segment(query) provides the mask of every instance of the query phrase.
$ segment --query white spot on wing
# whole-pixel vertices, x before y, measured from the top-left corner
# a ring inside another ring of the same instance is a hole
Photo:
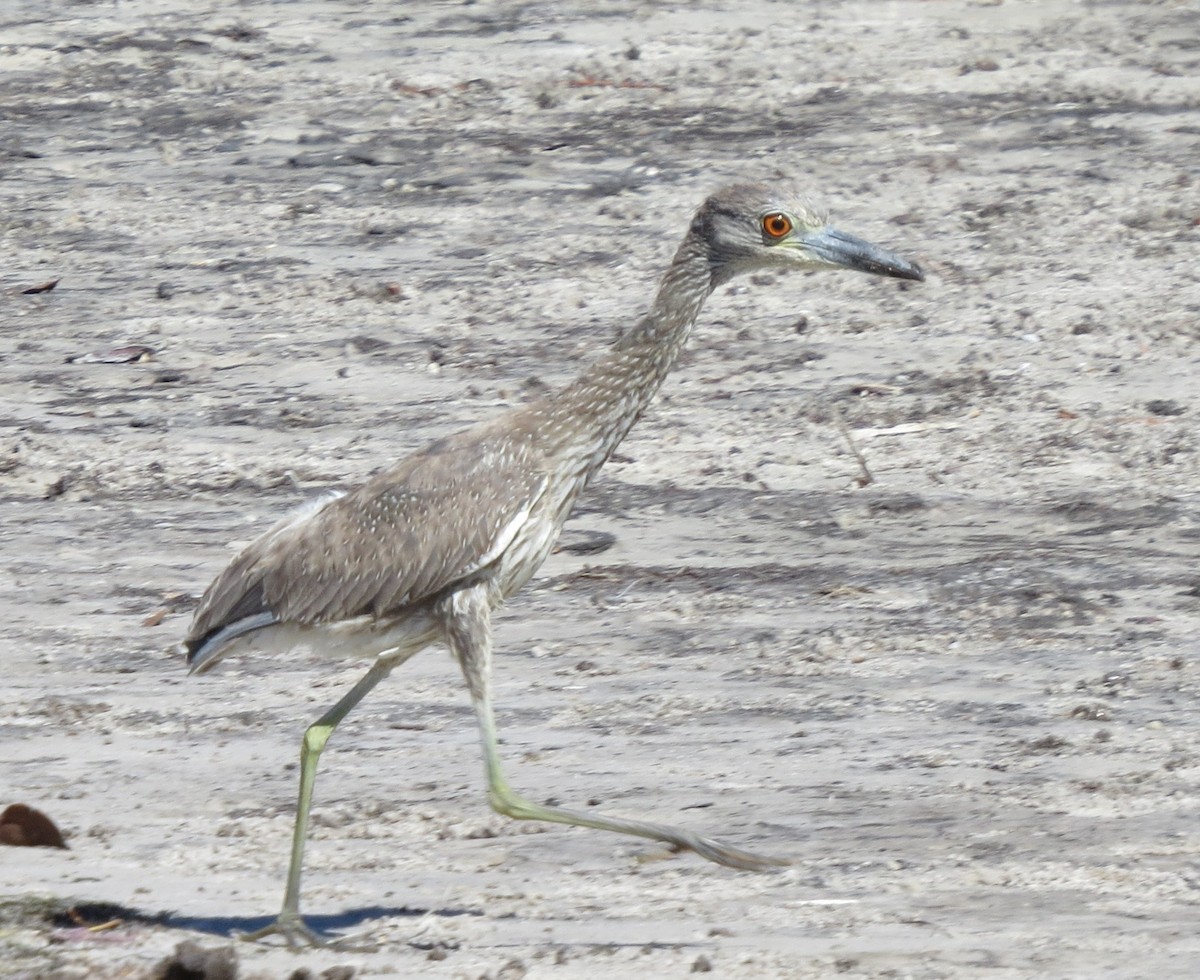
[[[547,481],[543,480],[526,503],[496,534],[486,552],[463,570],[462,577],[466,577],[491,564],[504,554],[527,522],[532,511],[546,490]]]
[[[336,500],[345,495],[343,491],[334,490],[306,502],[287,515],[261,536],[265,542],[288,530],[305,522]]]

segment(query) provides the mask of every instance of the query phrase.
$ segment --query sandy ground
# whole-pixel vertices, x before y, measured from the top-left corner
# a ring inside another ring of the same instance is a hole
[[[1200,333],[1200,29],[1191,0],[589,3],[570,16],[550,2],[398,3],[7,0],[0,18],[1,371],[0,802],[40,807],[67,833],[71,850],[0,848],[0,976],[150,977],[183,940],[239,962],[242,977],[321,976],[518,977],[1194,977],[1200,969],[1199,449],[1196,374]],[[924,264],[923,285],[846,275],[758,276],[715,294],[682,365],[574,516],[560,551],[498,621],[497,701],[514,783],[533,797],[663,819],[796,862],[780,874],[741,874],[631,838],[506,822],[487,811],[470,706],[449,657],[434,649],[407,665],[340,728],[322,767],[303,902],[315,925],[365,935],[374,949],[293,951],[230,942],[279,908],[301,731],[365,666],[247,657],[191,680],[174,650],[198,594],[239,545],[291,507],[564,379],[642,310],[694,207],[718,184],[745,177],[793,180],[829,204],[839,225]],[[45,910],[113,902],[121,925],[92,933]],[[151,359],[114,365],[86,357],[132,343],[153,348]]]

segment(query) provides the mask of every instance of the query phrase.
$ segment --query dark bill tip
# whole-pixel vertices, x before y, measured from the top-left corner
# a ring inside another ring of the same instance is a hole
[[[923,282],[925,276],[919,266],[864,240],[832,228],[825,228],[806,237],[804,243],[813,252],[831,264],[876,275]]]

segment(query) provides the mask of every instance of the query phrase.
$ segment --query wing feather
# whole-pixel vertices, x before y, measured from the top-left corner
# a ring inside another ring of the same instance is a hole
[[[549,483],[546,461],[532,439],[515,438],[513,432],[484,427],[437,443],[347,493],[299,516],[285,519],[246,547],[215,580],[202,598],[185,644],[192,650],[236,620],[267,613],[276,621],[312,625],[362,616],[387,619],[475,574],[499,558],[529,518]]]

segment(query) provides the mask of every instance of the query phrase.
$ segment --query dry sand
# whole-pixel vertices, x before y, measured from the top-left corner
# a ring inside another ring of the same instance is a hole
[[[68,835],[70,851],[0,847],[0,976],[147,977],[185,939],[238,960],[245,978],[350,966],[362,977],[911,977],[1194,977],[1200,970],[1200,759],[1198,339],[1200,335],[1200,28],[1193,0],[592,3],[392,3],[6,0],[0,19],[2,336],[0,800],[43,808]],[[196,596],[237,547],[290,507],[564,379],[642,310],[694,207],[713,186],[745,177],[794,180],[829,204],[839,225],[924,264],[929,281],[911,285],[850,275],[759,276],[714,295],[683,363],[573,518],[562,550],[498,622],[497,698],[513,782],[534,798],[654,817],[795,860],[778,875],[738,873],[631,838],[506,822],[487,811],[469,703],[449,657],[433,649],[403,668],[340,728],[323,762],[303,902],[315,925],[365,934],[374,950],[300,952],[231,943],[230,931],[264,923],[281,901],[300,733],[365,665],[245,658],[190,680],[174,650]],[[41,909],[114,902],[121,925],[97,932],[48,920]],[[77,359],[132,343],[154,348],[152,360],[118,365]],[[600,533],[616,536],[608,551],[583,554]]]

